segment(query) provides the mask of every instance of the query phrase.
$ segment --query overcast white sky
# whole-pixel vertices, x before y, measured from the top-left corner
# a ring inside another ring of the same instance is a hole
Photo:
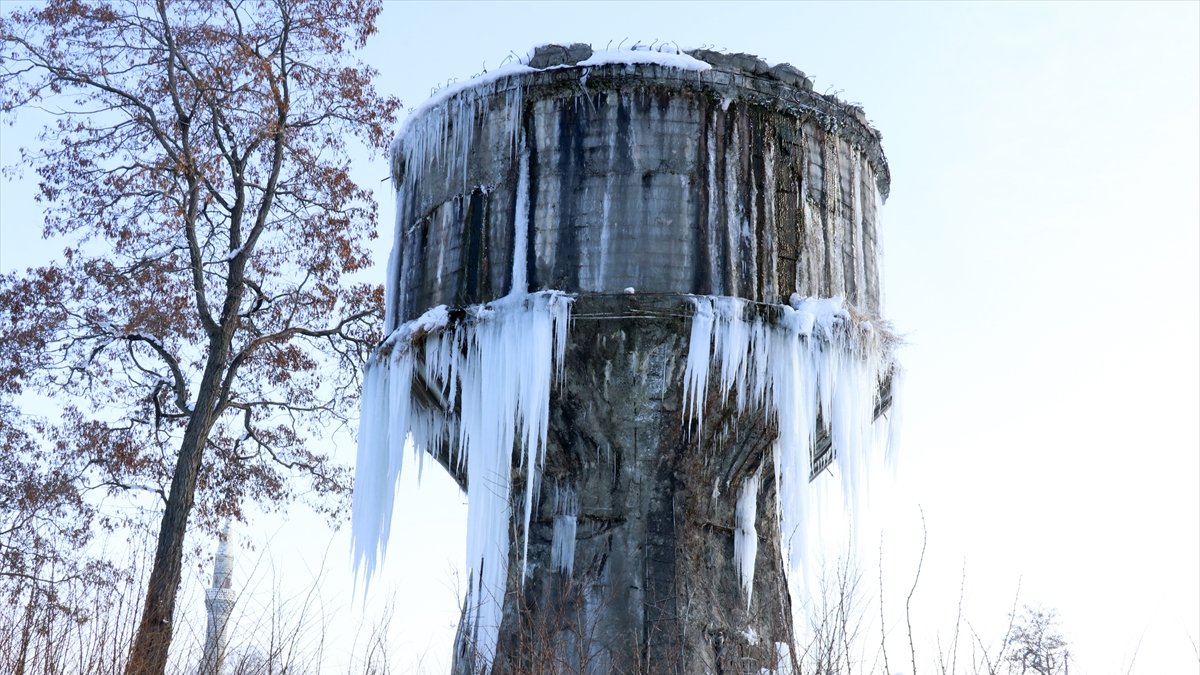
[[[885,313],[907,337],[905,423],[896,490],[871,500],[885,543],[885,585],[897,590],[910,584],[919,546],[921,504],[928,522],[929,550],[914,607],[919,656],[934,660],[936,632],[952,630],[961,570],[966,567],[966,616],[981,627],[1003,622],[1019,580],[1022,601],[1058,608],[1072,646],[1073,673],[1124,673],[1136,653],[1135,673],[1199,672],[1200,618],[1200,3],[1137,4],[667,3],[388,3],[366,57],[381,71],[380,87],[413,107],[451,77],[461,80],[543,42],[673,41],[684,47],[710,45],[791,63],[815,78],[816,88],[862,104],[882,134],[894,181],[883,216]],[[396,589],[392,637],[399,672],[442,672],[457,611],[455,574],[463,556],[462,501],[431,466],[422,488],[403,484],[393,543],[379,587]],[[39,227],[28,184],[4,183],[0,211],[0,269],[9,270],[54,252],[28,242]],[[333,535],[317,534],[308,520],[293,516],[290,523],[263,525],[249,536],[274,541],[269,555],[289,583],[308,578]],[[348,545],[344,533],[334,538],[325,578],[335,599],[348,584]],[[377,188],[385,223],[392,219],[386,163],[378,157],[360,166],[360,180]],[[11,162],[19,129],[4,128],[3,159]],[[380,262],[391,242],[389,226],[380,245]]]

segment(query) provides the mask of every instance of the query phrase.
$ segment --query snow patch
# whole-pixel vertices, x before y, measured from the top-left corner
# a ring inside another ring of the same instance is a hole
[[[624,64],[628,65],[647,64],[659,65],[683,70],[696,71],[710,70],[713,66],[701,60],[682,52],[667,51],[663,52],[647,49],[616,49],[594,51],[591,57],[576,64],[576,66],[591,67]]]

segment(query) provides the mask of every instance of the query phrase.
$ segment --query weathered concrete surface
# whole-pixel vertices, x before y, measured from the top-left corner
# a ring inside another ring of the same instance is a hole
[[[428,166],[412,167],[399,152],[393,169],[400,192],[399,289],[391,313],[402,322],[437,304],[465,304],[493,299],[510,291],[515,222],[527,222],[535,255],[528,262],[529,289],[552,288],[571,292],[616,293],[631,285],[640,291],[732,295],[765,302],[784,300],[791,294],[843,297],[864,315],[879,314],[876,195],[887,192],[889,177],[876,132],[866,124],[861,109],[815,93],[802,73],[788,66],[761,67],[762,75],[724,68],[753,58],[696,52],[718,64],[708,71],[684,71],[656,65],[563,67],[501,78],[484,87],[460,92],[444,105],[456,115],[448,132],[468,146],[461,154],[453,147]],[[515,214],[522,152],[529,155],[529,196],[524,214]]]
[[[773,520],[774,493],[769,487],[760,497],[760,571],[753,605],[748,610],[733,564],[734,491],[762,460],[774,435],[761,424],[762,416],[737,418],[713,409],[704,429],[688,430],[683,421],[682,380],[691,325],[678,299],[625,297],[580,299],[569,345],[562,387],[555,398],[543,493],[531,559],[542,573],[533,575],[505,618],[520,616],[520,629],[504,631],[503,655],[525,672],[549,651],[572,667],[551,672],[742,673],[775,662],[774,641],[791,641],[790,611]],[[581,499],[573,576],[549,572],[550,492],[555,484],[573,485]],[[554,649],[526,649],[522,642],[547,638]],[[745,637],[750,628],[762,639],[755,646]],[[530,611],[517,613],[521,601]]]
[[[530,290],[553,288],[577,294],[563,376],[551,402],[550,444],[536,513],[530,519],[528,579],[520,579],[522,504],[514,499],[508,587],[494,673],[753,673],[778,667],[775,642],[792,643],[791,611],[775,517],[775,484],[766,470],[758,497],[758,549],[752,602],[748,608],[732,561],[736,491],[768,453],[776,433],[759,413],[736,415],[711,394],[703,430],[686,427],[681,394],[692,311],[682,293],[734,295],[765,303],[783,302],[791,294],[844,297],[861,317],[879,317],[876,195],[886,195],[889,178],[878,137],[857,108],[812,92],[810,80],[791,66],[769,67],[750,56],[695,52],[714,69],[697,72],[652,65],[573,67],[587,50],[574,46],[540,50],[533,60],[546,70],[505,77],[452,97],[441,110],[449,121],[427,126],[446,135],[441,153],[397,150],[393,163],[400,199],[389,313],[393,323],[411,319],[435,304],[462,305],[497,299],[511,290],[517,223],[524,223],[531,253],[525,266]],[[556,490],[572,488],[579,498],[574,568],[570,576],[551,566]],[[454,672],[474,672],[461,644]],[[514,495],[523,493],[524,470],[514,467]]]
[[[520,582],[522,505],[514,500],[514,531],[509,557],[509,579],[495,673],[745,673],[778,666],[775,642],[792,642],[791,612],[775,518],[775,486],[767,470],[758,497],[758,549],[754,589],[749,607],[735,571],[733,556],[736,493],[744,480],[766,460],[776,431],[765,424],[761,410],[740,416],[716,402],[721,398],[712,392],[703,430],[685,425],[682,386],[690,328],[690,302],[677,295],[582,295],[576,302],[561,384],[552,398],[549,443],[539,503],[531,520],[527,580]],[[574,569],[569,576],[551,566],[556,490],[572,488],[579,498]],[[514,465],[514,495],[523,493],[523,472]],[[455,672],[473,673],[468,659],[460,659]]]

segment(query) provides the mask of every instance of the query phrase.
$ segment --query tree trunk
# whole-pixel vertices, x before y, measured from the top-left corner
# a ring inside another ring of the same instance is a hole
[[[228,340],[212,346],[198,397],[182,441],[158,535],[153,565],[147,584],[143,612],[125,670],[125,675],[163,675],[167,669],[169,650],[173,635],[173,622],[177,593],[181,582],[183,553],[189,515],[193,506],[199,472],[208,435],[215,421],[220,378],[228,350]]]

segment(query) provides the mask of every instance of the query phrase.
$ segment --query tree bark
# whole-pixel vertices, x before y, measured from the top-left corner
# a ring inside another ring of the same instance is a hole
[[[184,434],[163,513],[156,545],[154,561],[148,580],[142,615],[125,670],[125,675],[162,675],[166,671],[170,646],[173,635],[173,620],[178,589],[181,582],[184,545],[189,515],[194,504],[197,482],[207,439],[219,413],[220,401],[220,384],[229,350],[229,338],[223,336],[213,345],[191,417]]]

